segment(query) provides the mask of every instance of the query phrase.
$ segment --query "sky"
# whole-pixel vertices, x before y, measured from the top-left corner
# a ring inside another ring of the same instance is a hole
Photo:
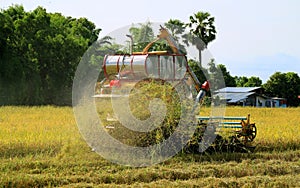
[[[141,0],[131,0],[127,1],[115,0],[108,0],[102,1],[98,0],[74,0],[70,1],[66,0],[0,0],[0,8],[5,9],[14,4],[23,5],[26,11],[34,10],[38,5],[46,8],[47,12],[59,12],[66,16],[77,17],[75,18],[84,17],[96,24],[97,27],[102,29],[100,37],[122,27],[135,23],[143,23],[149,20],[151,22],[166,22],[170,19],[178,19],[184,22],[188,22],[191,15],[199,11],[206,11],[215,17],[215,24],[217,32],[216,40],[208,45],[208,49],[218,64],[224,64],[227,68],[232,76],[257,76],[261,78],[264,84],[275,71],[284,72],[296,72],[300,77],[300,23],[300,1],[296,0],[266,0],[262,1],[256,0],[246,0],[242,1],[234,0],[225,0],[221,1],[215,0],[175,0],[169,1],[153,0],[149,1]]]

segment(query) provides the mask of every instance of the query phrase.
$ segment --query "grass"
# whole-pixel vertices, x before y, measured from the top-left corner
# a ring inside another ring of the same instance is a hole
[[[43,107],[0,107],[0,187],[134,187],[191,187],[195,186],[204,187],[300,187],[300,108],[291,108],[283,109],[228,107],[226,111],[226,116],[246,116],[249,112],[251,116],[251,122],[256,122],[258,133],[254,143],[257,147],[255,153],[237,153],[193,154],[180,154],[160,164],[143,168],[135,168],[117,165],[104,159],[89,148],[78,131],[73,115],[72,108],[47,106]],[[210,108],[202,108],[201,114],[209,113]]]

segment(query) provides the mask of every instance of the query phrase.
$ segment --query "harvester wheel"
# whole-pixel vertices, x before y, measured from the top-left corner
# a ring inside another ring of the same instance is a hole
[[[252,142],[255,138],[257,133],[257,129],[255,125],[256,124],[251,124],[250,124],[248,129],[247,127],[247,137],[249,142]]]

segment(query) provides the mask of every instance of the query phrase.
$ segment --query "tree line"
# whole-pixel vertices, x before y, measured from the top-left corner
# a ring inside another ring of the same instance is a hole
[[[278,72],[274,73],[265,84],[262,84],[262,80],[256,76],[247,77],[245,76],[232,76],[224,64],[220,64],[216,65],[213,58],[206,69],[202,66],[201,53],[207,46],[211,42],[216,39],[216,31],[214,25],[214,18],[208,12],[198,12],[190,16],[188,24],[176,19],[171,19],[164,25],[171,33],[178,45],[179,50],[183,53],[187,53],[183,45],[178,40],[180,35],[183,39],[184,46],[195,45],[199,53],[198,62],[189,59],[189,64],[197,76],[199,81],[203,83],[206,79],[204,72],[209,72],[213,74],[219,74],[216,70],[220,70],[226,86],[229,87],[262,87],[264,90],[264,94],[269,97],[279,97],[286,98],[288,106],[300,106],[300,101],[298,97],[300,94],[300,78],[298,74],[293,72],[284,73]],[[129,30],[133,38],[137,45],[133,47],[135,51],[140,51],[149,43],[143,41],[150,41],[154,40],[154,35],[150,24],[152,23],[148,22],[144,24],[140,24],[140,27],[131,27]],[[161,50],[162,44],[157,45],[151,50]],[[191,32],[187,34],[184,32],[187,28]],[[201,38],[201,41],[197,40]]]
[[[62,105],[71,105],[72,84],[73,78],[78,64],[81,58],[86,51],[98,38],[101,29],[96,28],[95,24],[85,18],[78,19],[64,16],[59,13],[47,13],[46,9],[39,7],[30,12],[26,12],[22,6],[16,5],[0,11],[0,105],[43,105],[47,104]],[[177,36],[181,36],[185,45],[195,45],[199,53],[198,62],[190,61],[188,62],[198,77],[200,81],[206,79],[203,74],[204,69],[200,70],[201,64],[201,53],[216,37],[216,30],[214,24],[215,18],[206,12],[197,12],[189,17],[189,22],[185,23],[176,19],[170,19],[165,25],[177,41]],[[225,65],[220,64],[216,66],[213,61],[209,65],[209,69],[217,68],[222,71],[223,76],[226,86],[239,87],[249,87],[260,86],[264,88],[266,95],[271,96],[283,97],[288,99],[288,105],[293,106],[299,106],[299,101],[297,97],[300,93],[300,79],[297,73],[290,72],[284,73],[276,72],[263,86],[261,79],[257,77],[231,76]],[[124,51],[120,50],[121,46],[113,42],[113,38],[106,36],[99,40],[95,48],[95,54],[91,56],[90,65],[96,64],[102,61],[105,54],[120,53],[124,53]],[[144,48],[148,42],[155,38],[150,21],[137,27],[135,25],[128,30],[136,43],[133,50],[138,51]],[[154,50],[160,50],[168,47],[163,42],[153,46]],[[185,49],[179,45],[179,47],[183,54]],[[190,31],[188,34],[183,31],[187,29]]]
[[[93,42],[97,40],[100,29],[96,29],[95,24],[84,18],[77,19],[70,17],[66,17],[59,13],[47,13],[45,8],[38,7],[31,12],[26,12],[22,6],[16,5],[5,10],[1,10],[0,15],[0,90],[0,104],[5,105],[37,105],[52,104],[61,105],[70,104],[72,81],[74,73],[82,55]]]

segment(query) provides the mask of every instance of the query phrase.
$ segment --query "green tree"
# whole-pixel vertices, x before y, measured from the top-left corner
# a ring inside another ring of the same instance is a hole
[[[210,80],[214,80],[213,81],[215,84],[216,85],[214,89],[219,89],[226,86],[230,87],[234,87],[236,86],[235,82],[234,77],[231,76],[229,72],[225,66],[226,65],[220,64],[216,65],[214,59],[212,59],[208,64],[209,67],[208,70],[210,73]],[[223,83],[224,81],[224,85]]]
[[[236,84],[236,86],[239,87],[245,87],[245,85],[248,81],[248,78],[245,76],[236,76],[234,77]]]
[[[225,83],[226,86],[229,87],[236,87],[236,83],[234,77],[230,75],[230,73],[225,66],[226,65],[220,64],[217,65],[217,66],[221,71],[222,72]]]
[[[290,106],[299,106],[300,102],[298,98],[296,97],[299,95],[300,91],[300,79],[297,73],[291,72],[286,73],[276,72],[269,79],[263,86],[267,95],[271,97],[282,97],[287,99],[287,105]]]
[[[285,96],[288,100],[288,104],[290,104],[292,106],[299,106],[300,102],[299,98],[298,100],[298,96],[300,93],[300,79],[298,74],[293,72],[290,72],[286,73],[286,78],[288,86],[287,89],[286,96]]]
[[[229,72],[227,72],[226,67],[223,65],[217,65],[216,67],[215,61],[216,60],[212,59],[211,60],[208,64],[208,72],[210,84],[210,88],[212,91],[220,89],[226,87],[226,82],[225,78],[226,74],[229,74],[226,76],[230,76]],[[228,79],[227,81],[229,81]],[[225,76],[224,75],[225,73]]]
[[[200,83],[204,83],[207,80],[209,79],[205,77],[207,76],[205,75],[208,75],[208,70],[202,67],[200,68],[197,63],[197,62],[191,59],[189,60],[188,61],[189,67],[191,68],[197,77]]]
[[[25,104],[29,105],[40,104],[71,104],[71,89],[73,77],[77,66],[83,54],[91,43],[97,40],[100,29],[96,29],[93,23],[84,18],[77,19],[63,16],[59,13],[47,13],[45,8],[39,7],[30,12],[25,12],[23,6],[10,6],[7,10],[1,10],[0,15],[0,23],[1,31],[5,31],[5,35],[1,35],[0,40],[2,53],[0,57],[0,96],[6,96],[0,99],[0,104]]]
[[[170,19],[166,24],[165,22],[165,27],[170,31],[173,38],[175,42],[180,53],[185,54],[187,53],[184,45],[180,43],[180,39],[184,34],[186,26],[186,24],[177,19]]]
[[[130,33],[133,38],[134,43],[133,47],[133,51],[141,51],[145,48],[147,44],[153,40],[154,40],[154,34],[153,30],[151,26],[151,21],[150,23],[149,21],[144,24],[139,24],[139,27],[137,27],[133,25],[132,26],[129,30]]]
[[[166,28],[171,32],[171,34],[176,41],[178,42],[178,38],[184,33],[186,26],[186,24],[177,19],[171,19],[166,23],[165,24]]]
[[[262,80],[258,77],[252,76],[252,78],[251,76],[245,84],[244,87],[260,87],[262,84]]]
[[[199,54],[199,62],[201,67],[202,65],[202,54],[201,52],[206,48],[208,44],[214,40],[215,40],[216,36],[216,30],[214,24],[215,18],[211,16],[208,12],[198,12],[191,16],[190,15],[190,20],[188,24],[187,25],[190,29],[191,34],[185,36],[186,40],[184,41],[189,42],[190,42],[195,45],[198,50]]]
[[[239,76],[241,77],[236,76],[234,77],[236,84],[236,86],[241,87],[260,87],[262,84],[262,80],[258,77],[253,76],[249,78],[248,78],[244,76]]]

